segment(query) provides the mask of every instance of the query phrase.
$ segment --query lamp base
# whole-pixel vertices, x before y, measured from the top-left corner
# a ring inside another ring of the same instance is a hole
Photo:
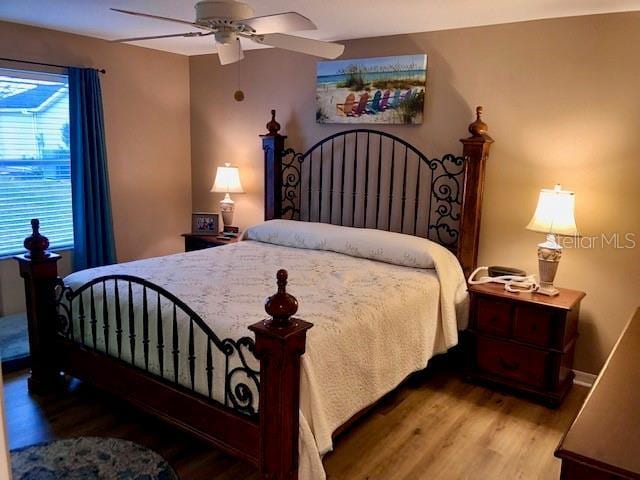
[[[536,293],[551,296],[559,295],[559,291],[552,285],[558,268],[562,252],[562,247],[557,244],[553,235],[547,235],[547,241],[538,245],[538,259],[540,286]]]
[[[559,294],[559,290],[552,285],[554,284],[543,285],[542,282],[539,288],[534,292],[536,293],[548,296],[555,296]]]
[[[230,195],[226,193],[225,197],[220,203],[220,210],[224,226],[226,227],[232,225],[235,205],[233,200],[231,200]]]

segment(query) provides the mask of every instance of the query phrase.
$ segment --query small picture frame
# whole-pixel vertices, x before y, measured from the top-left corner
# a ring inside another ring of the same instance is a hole
[[[192,234],[217,235],[219,232],[219,214],[215,213],[201,212],[194,212],[192,215]]]

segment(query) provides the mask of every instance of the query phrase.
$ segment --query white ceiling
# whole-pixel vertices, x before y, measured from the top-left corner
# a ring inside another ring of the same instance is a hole
[[[298,35],[324,40],[341,40],[515,22],[538,19],[640,10],[640,0],[365,0],[249,0],[256,16],[289,11],[297,11],[311,19],[318,27],[318,31],[302,32]],[[181,33],[190,30],[165,22],[120,14],[110,11],[109,6],[193,21],[195,15],[192,0],[0,0],[0,19],[106,39],[151,35]],[[136,45],[188,55],[202,54],[215,52],[215,47],[209,38],[178,38],[138,42]],[[248,49],[258,47],[253,42],[249,42]]]

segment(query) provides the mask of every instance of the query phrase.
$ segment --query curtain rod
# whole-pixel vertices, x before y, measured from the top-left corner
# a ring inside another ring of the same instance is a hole
[[[61,68],[71,68],[67,65],[63,65],[47,63],[33,61],[8,58],[0,57],[0,61],[4,61],[20,63],[28,64],[45,66]],[[106,69],[96,69],[99,73],[106,74]]]

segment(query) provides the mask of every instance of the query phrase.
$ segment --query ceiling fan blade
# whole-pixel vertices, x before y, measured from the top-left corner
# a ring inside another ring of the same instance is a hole
[[[289,32],[309,30],[316,30],[317,28],[313,22],[304,16],[296,12],[287,12],[279,14],[262,16],[241,20],[237,22],[251,27],[258,34]]]
[[[159,35],[153,36],[137,37],[118,39],[112,40],[109,42],[116,43],[120,43],[146,40],[167,38],[180,37],[199,37],[213,35],[213,32],[204,33],[200,32],[185,32],[187,33],[175,34]]]
[[[336,43],[322,41],[277,33],[272,34],[254,35],[249,36],[250,39],[258,43],[314,56],[330,59],[334,59],[340,56],[344,51],[344,45]]]
[[[233,42],[227,44],[217,43],[216,47],[220,62],[223,65],[225,65],[237,62],[243,59],[244,56],[240,41],[237,37]]]
[[[153,19],[171,22],[185,24],[197,28],[209,31],[213,30],[208,27],[192,22],[184,20],[154,15],[138,12],[114,8],[109,9],[119,13],[129,14],[128,15],[140,16]]]

